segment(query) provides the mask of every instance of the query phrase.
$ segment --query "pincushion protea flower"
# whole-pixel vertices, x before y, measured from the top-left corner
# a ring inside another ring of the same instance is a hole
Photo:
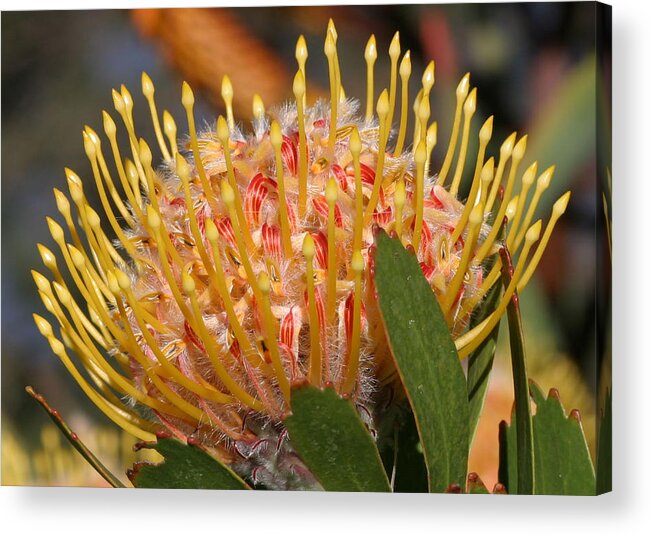
[[[412,146],[405,148],[410,103],[407,87],[411,72],[409,50],[402,56],[397,32],[390,46],[391,71],[389,88],[382,91],[374,109],[374,64],[377,54],[374,36],[366,48],[368,86],[365,117],[358,113],[359,103],[344,96],[333,24],[329,24],[324,48],[329,68],[331,100],[306,107],[306,45],[302,36],[295,47],[298,67],[294,82],[295,101],[266,112],[260,98],[253,99],[253,132],[245,132],[235,122],[232,111],[233,88],[226,76],[221,89],[227,113],[212,129],[196,132],[192,89],[184,82],[181,99],[187,114],[189,139],[178,147],[174,118],[165,110],[161,127],[151,80],[143,73],[142,89],[149,106],[156,138],[165,162],[157,171],[148,144],[134,131],[132,94],[123,86],[112,98],[128,135],[130,156],[125,158],[117,142],[116,125],[107,111],[102,114],[108,149],[90,126],[82,134],[104,215],[90,207],[80,177],[66,169],[70,198],[55,188],[56,203],[66,228],[48,217],[49,228],[69,275],[65,277],[53,251],[39,244],[40,255],[54,279],[32,272],[43,302],[60,326],[59,335],[43,317],[34,315],[39,330],[88,396],[109,418],[135,436],[149,441],[162,428],[184,439],[191,435],[245,476],[273,488],[313,488],[318,485],[293,451],[281,421],[290,410],[292,384],[330,385],[355,401],[368,426],[373,427],[375,394],[381,390],[399,388],[374,295],[372,275],[374,227],[384,228],[413,249],[446,317],[461,358],[468,356],[497,325],[513,293],[527,284],[568,201],[569,191],[558,200],[534,254],[529,253],[543,230],[541,221],[531,224],[538,201],[552,178],[553,166],[539,175],[532,198],[527,195],[537,176],[536,163],[520,174],[527,141],[514,133],[503,142],[497,162],[484,154],[492,133],[492,116],[481,126],[470,190],[465,204],[457,198],[465,167],[477,97],[467,74],[457,87],[454,123],[444,161],[436,174],[429,156],[437,141],[437,123],[430,121],[430,92],[434,84],[434,62],[426,67],[414,106]],[[517,259],[512,280],[494,312],[470,330],[467,321],[492,286],[500,283],[498,248],[504,244]],[[88,376],[82,375],[67,351],[72,349]],[[107,221],[117,240],[111,240],[103,223]],[[116,170],[111,171],[104,151],[110,154]],[[488,258],[494,258],[492,270],[484,269]],[[72,280],[79,298],[67,288]]]

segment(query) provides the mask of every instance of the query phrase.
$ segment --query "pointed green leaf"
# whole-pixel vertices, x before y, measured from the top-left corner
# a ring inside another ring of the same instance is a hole
[[[529,395],[529,384],[527,372],[522,328],[517,291],[512,297],[507,308],[513,379],[514,383],[515,409],[516,421],[515,425],[517,450],[517,494],[533,494],[535,486],[534,451],[533,442],[533,428]],[[502,257],[502,272],[503,284],[505,288],[510,284],[512,266],[510,257],[506,249],[502,249],[500,253]],[[513,492],[513,486],[509,492]]]
[[[416,257],[405,250],[399,240],[390,238],[384,231],[379,231],[376,237],[375,268],[375,282],[382,319],[398,372],[412,408],[428,470],[430,492],[444,492],[450,484],[465,484],[466,479],[469,443],[468,420],[469,416],[466,380],[445,319],[433,291],[422,274]]]
[[[567,418],[557,391],[551,390],[547,398],[536,405],[536,414],[533,419],[535,440],[536,494],[567,495],[595,495],[595,475],[580,419],[577,411],[572,411]]]
[[[324,488],[329,491],[390,492],[391,488],[374,441],[350,400],[343,399],[331,388],[320,390],[314,387],[305,385],[293,389],[291,400],[292,414],[285,419],[284,423],[288,431],[292,446]]]
[[[535,383],[531,382],[531,397],[536,404],[536,413],[533,419],[535,462],[535,494],[562,495],[595,495],[595,476],[588,448],[577,411],[571,411],[569,418],[565,413],[557,391],[552,389],[546,399]],[[509,427],[503,422],[500,427],[500,462],[499,479],[508,489],[517,484],[517,464],[514,460],[516,449],[516,437],[513,419]]]
[[[603,413],[600,421],[598,442],[597,449],[597,495],[612,491],[612,401],[611,392],[607,391]]]
[[[43,396],[34,391],[31,386],[27,386],[25,390],[31,397],[39,403],[48,414],[57,427],[59,428],[69,442],[96,471],[103,478],[114,488],[122,488],[126,486],[113,474],[109,471],[84,443],[80,440],[78,436],[66,423],[56,409],[51,408]]]
[[[511,426],[505,421],[501,421],[499,425],[499,461],[498,478],[499,482],[505,486],[507,491],[511,494],[517,494],[517,451],[515,429],[515,413],[511,414]]]
[[[245,490],[250,488],[241,478],[230,469],[197,444],[192,443],[186,444],[175,438],[161,437],[155,442],[147,442],[139,443],[137,447],[152,449],[161,454],[164,458],[163,462],[155,464],[147,462],[138,462],[126,473],[135,487],[142,488],[193,489]]]

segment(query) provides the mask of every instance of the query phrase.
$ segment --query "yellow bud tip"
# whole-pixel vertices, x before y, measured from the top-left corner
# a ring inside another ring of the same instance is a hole
[[[265,113],[265,109],[263,101],[259,94],[254,94],[252,103],[252,107],[253,115],[255,119],[260,120],[264,117]]]
[[[39,254],[43,262],[48,268],[51,266],[53,267],[56,266],[56,258],[52,251],[42,244],[37,243],[37,247],[39,251]]]
[[[63,240],[64,236],[64,233],[62,228],[56,221],[49,217],[46,218],[48,226],[50,232],[55,241]]]
[[[351,262],[351,266],[352,270],[356,273],[361,273],[364,269],[364,261],[363,256],[360,250],[353,251]]]
[[[479,203],[473,208],[469,217],[469,222],[471,226],[478,225],[482,223],[483,219],[484,208],[483,203]]]
[[[458,85],[456,90],[456,94],[459,99],[465,99],[468,94],[470,87],[470,73],[466,73]]]
[[[77,204],[81,203],[83,200],[83,191],[81,186],[75,182],[70,181],[68,182],[71,196],[74,202]]]
[[[120,270],[116,269],[114,274],[117,281],[118,285],[121,290],[128,290],[131,286],[131,281],[127,274]]]
[[[189,84],[185,80],[182,85],[182,103],[185,108],[189,108],[193,106],[195,101],[193,92]]]
[[[141,161],[145,167],[151,166],[152,160],[152,154],[150,149],[146,142],[141,138],[139,141],[139,155]]]
[[[50,288],[50,284],[47,278],[40,273],[35,270],[31,270],[32,277],[38,289],[45,294],[49,293]]]
[[[377,52],[376,39],[373,33],[368,40],[365,50],[364,58],[368,62],[374,62],[377,58]]]
[[[137,169],[132,161],[128,159],[126,159],[125,164],[126,173],[131,181],[140,179],[138,177],[138,173]]]
[[[425,93],[429,94],[429,93],[435,82],[435,65],[434,61],[430,61],[423,74],[422,79],[422,83]]]
[[[121,95],[117,90],[113,89],[112,92],[112,97],[115,109],[120,113],[124,110],[125,106],[124,100],[123,99]]]
[[[484,123],[481,128],[479,135],[480,141],[486,143],[490,140],[492,136],[493,124],[494,116],[490,116]]]
[[[328,24],[327,30],[332,36],[336,43],[336,41],[338,36],[334,22],[332,18],[330,18]]]
[[[389,48],[389,55],[393,60],[397,60],[400,53],[400,44],[399,33],[397,30],[391,41]]]
[[[524,135],[517,143],[514,148],[512,156],[514,159],[521,160],[524,156],[526,149],[528,136]]]
[[[90,159],[94,159],[96,155],[96,148],[90,136],[84,131],[82,134],[84,149],[87,155]]]
[[[304,94],[306,89],[305,82],[302,71],[298,70],[294,78],[293,83],[293,90],[294,94],[297,98],[301,98]]]
[[[378,116],[382,117],[386,117],[389,112],[389,99],[388,92],[385,88],[380,95],[378,99],[376,110],[378,114]]]
[[[56,315],[56,312],[52,304],[52,301],[45,292],[39,291],[39,296],[41,299],[47,311],[51,313]]]
[[[222,144],[226,146],[229,138],[229,130],[226,119],[220,115],[217,120],[217,135]]]
[[[399,73],[402,78],[410,77],[411,71],[410,50],[408,50],[403,57],[400,64]]]
[[[185,159],[180,153],[176,153],[176,170],[178,175],[184,180],[189,180],[190,168]]]
[[[206,217],[205,224],[205,231],[207,239],[212,242],[217,241],[219,236],[217,228],[212,219]]]
[[[61,191],[56,188],[53,188],[54,195],[58,210],[63,213],[67,212],[70,208],[70,204],[67,198]]]
[[[141,77],[142,85],[142,91],[145,96],[150,97],[154,95],[155,89],[154,85],[151,79],[146,72],[143,72]]]
[[[508,220],[511,221],[515,215],[518,201],[520,196],[516,195],[509,201],[505,214]]]
[[[568,191],[560,197],[553,205],[553,212],[556,217],[562,215],[565,211],[568,205],[571,195],[571,191]]]
[[[234,191],[230,184],[226,180],[222,180],[221,185],[221,193],[223,201],[230,207],[235,201],[235,196]]]
[[[34,313],[33,316],[34,321],[39,331],[43,336],[47,338],[53,336],[52,328],[50,323],[46,321],[43,317],[39,315]]]
[[[78,248],[68,243],[68,248],[74,265],[79,269],[83,268],[85,264],[85,258]]]
[[[263,294],[269,294],[271,289],[270,279],[267,273],[263,271],[261,271],[258,277],[258,286]]]
[[[503,143],[500,148],[500,156],[505,157],[511,154],[513,150],[517,134],[516,132],[513,132]]]
[[[195,292],[196,286],[195,282],[191,275],[185,271],[182,274],[182,287],[185,294],[189,295]]]
[[[542,220],[538,219],[527,231],[525,237],[526,241],[532,243],[538,240],[541,232],[542,226]]]
[[[474,113],[476,109],[477,95],[477,89],[473,88],[466,100],[464,104],[464,113],[469,114]]]
[[[539,162],[535,161],[528,167],[523,175],[522,180],[523,184],[525,184],[528,188],[532,184],[535,179],[537,172],[538,167],[538,163]]]
[[[227,101],[233,97],[233,87],[230,78],[226,75],[224,75],[222,80],[221,91],[221,95],[223,99]]]
[[[105,274],[107,275],[107,279],[108,287],[111,293],[116,296],[119,295],[120,291],[120,287],[118,283],[118,281],[116,277],[112,272],[109,271]]]
[[[164,110],[163,115],[163,121],[165,133],[170,137],[174,137],[176,133],[176,125],[174,120],[171,114],[166,110]]]
[[[335,40],[329,31],[325,39],[324,48],[324,52],[327,58],[330,59],[334,57],[336,51]]]
[[[98,135],[97,134],[90,126],[86,125],[85,127],[85,131],[94,145],[98,147],[101,145],[101,141]]]
[[[494,159],[492,156],[484,165],[481,172],[480,177],[481,182],[486,182],[492,180],[494,172]]]
[[[406,199],[406,189],[404,180],[399,180],[396,185],[396,188],[394,194],[394,202],[397,207],[401,207],[405,205]]]
[[[297,60],[300,64],[304,63],[308,56],[308,51],[305,39],[303,35],[300,35],[297,41],[295,52],[295,56]]]
[[[426,136],[426,142],[428,147],[434,147],[437,142],[437,122],[433,122],[428,128]]]
[[[71,297],[70,293],[65,286],[62,285],[55,281],[52,284],[59,300],[63,305],[67,307],[71,301]]]
[[[555,171],[555,165],[552,165],[542,173],[538,180],[537,186],[543,190],[547,189],[550,183],[552,178]]]
[[[110,115],[104,109],[102,112],[104,130],[107,135],[111,136],[115,135],[116,131],[116,127],[115,123]]]
[[[315,246],[314,241],[312,237],[309,233],[306,233],[303,242],[302,247],[302,251],[304,256],[307,260],[311,260],[315,253]]]
[[[100,218],[96,211],[89,206],[86,206],[86,214],[88,222],[92,229],[96,229],[100,226],[101,222]]]
[[[414,159],[417,164],[424,164],[427,156],[427,150],[425,142],[421,139],[418,144],[414,155]]]
[[[360,154],[362,148],[360,135],[357,127],[354,127],[350,135],[349,140],[349,148],[352,154]]]
[[[283,141],[283,137],[282,133],[281,128],[278,122],[274,120],[271,125],[270,130],[270,140],[273,146],[277,148],[281,146]]]
[[[161,220],[159,215],[151,205],[147,205],[147,220],[148,224],[151,228],[156,229],[160,228],[161,224]]]
[[[64,171],[67,180],[70,184],[71,182],[81,187],[82,187],[82,182],[78,175],[73,171],[65,166]]]
[[[121,86],[121,91],[120,91],[126,108],[129,109],[133,106],[133,100],[130,93],[127,88],[123,83]]]
[[[59,356],[65,353],[65,349],[63,344],[57,339],[53,336],[49,336],[48,339],[52,352],[58,356]]]
[[[337,181],[332,177],[327,180],[325,194],[326,200],[329,204],[333,204],[337,201],[338,191]]]

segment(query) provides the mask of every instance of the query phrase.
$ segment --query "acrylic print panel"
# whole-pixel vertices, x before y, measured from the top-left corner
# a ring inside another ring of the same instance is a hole
[[[13,485],[590,495],[610,491],[610,7],[595,3],[404,5],[400,6],[164,9],[121,11],[12,12],[3,14],[3,299],[2,484]]]

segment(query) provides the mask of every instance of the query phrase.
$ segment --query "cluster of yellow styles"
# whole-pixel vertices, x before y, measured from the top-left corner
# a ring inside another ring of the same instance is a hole
[[[89,205],[81,178],[66,168],[69,196],[55,188],[56,204],[65,224],[46,219],[64,266],[50,249],[39,244],[40,255],[52,276],[32,272],[41,298],[58,325],[58,333],[42,316],[34,315],[38,329],[91,400],[114,422],[138,438],[151,441],[161,428],[183,438],[193,435],[228,461],[239,462],[254,455],[264,437],[275,437],[279,448],[284,438],[281,421],[291,408],[291,384],[306,382],[319,387],[330,386],[354,400],[371,421],[373,394],[397,381],[376,301],[373,280],[374,227],[381,227],[412,247],[446,317],[461,359],[473,352],[497,325],[513,293],[526,287],[569,200],[569,191],[556,202],[543,233],[542,221],[532,222],[535,209],[553,174],[553,166],[538,176],[536,163],[520,171],[528,140],[513,133],[502,144],[497,159],[485,155],[492,133],[492,116],[481,125],[471,184],[465,205],[457,199],[465,167],[478,94],[466,74],[457,87],[454,120],[445,157],[436,173],[430,156],[437,141],[437,122],[430,122],[430,94],[436,77],[433,61],[422,74],[422,88],[411,103],[408,86],[411,74],[410,51],[402,54],[398,34],[391,40],[389,85],[375,100],[374,69],[377,53],[374,36],[366,47],[367,89],[365,114],[358,113],[358,102],[347,99],[342,85],[335,27],[329,24],[324,49],[329,65],[330,101],[307,106],[306,62],[309,54],[303,36],[297,42],[293,102],[267,111],[259,96],[253,100],[253,129],[246,133],[236,124],[232,110],[233,88],[227,76],[223,78],[222,93],[226,112],[209,131],[197,132],[193,113],[194,95],[186,82],[181,97],[187,116],[188,142],[179,148],[175,121],[166,110],[159,119],[151,79],[143,73],[142,84],[164,165],[155,170],[150,146],[134,130],[132,94],[124,87],[113,91],[113,103],[128,135],[128,157],[118,145],[115,121],[103,111],[103,123],[108,145],[88,126],[82,136],[103,210],[101,215]],[[470,330],[468,324],[473,311],[495,284],[501,284],[498,249],[504,245],[516,259],[512,280],[493,313]],[[407,146],[407,126],[413,111],[413,139]],[[488,258],[495,259],[491,270],[482,268]]]

